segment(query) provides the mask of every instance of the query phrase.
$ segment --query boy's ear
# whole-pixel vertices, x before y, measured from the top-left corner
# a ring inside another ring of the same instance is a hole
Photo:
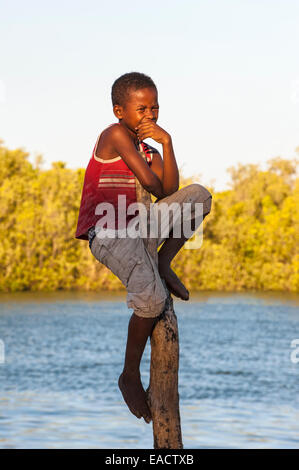
[[[114,105],[113,108],[114,115],[118,118],[116,119],[122,119],[123,115],[123,110],[122,106],[118,105]]]

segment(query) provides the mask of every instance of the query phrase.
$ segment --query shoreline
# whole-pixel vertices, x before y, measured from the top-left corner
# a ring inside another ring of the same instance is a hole
[[[98,291],[58,290],[56,291],[28,291],[6,292],[0,292],[0,302],[35,302],[66,301],[64,302],[77,301],[98,302],[104,301],[109,302],[122,301],[126,302],[126,290],[120,290],[110,291],[102,290]],[[189,304],[193,302],[213,302],[220,299],[225,302],[226,299],[231,299],[232,297],[236,300],[240,300],[246,298],[249,300],[274,301],[294,302],[297,305],[299,305],[299,292],[281,291],[259,291],[255,290],[233,291],[225,291],[203,290],[201,291],[190,291],[190,300],[186,302],[173,296],[175,303],[185,304]]]

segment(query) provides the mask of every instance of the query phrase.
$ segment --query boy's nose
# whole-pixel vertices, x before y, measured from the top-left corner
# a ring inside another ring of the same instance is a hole
[[[152,110],[148,110],[146,113],[146,116],[144,117],[151,119],[153,119],[154,115]]]

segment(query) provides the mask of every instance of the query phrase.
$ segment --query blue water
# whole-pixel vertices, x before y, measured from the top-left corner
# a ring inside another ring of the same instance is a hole
[[[127,309],[124,294],[113,295],[68,293],[49,294],[0,294],[0,344],[4,350],[0,356],[0,448],[153,448],[152,427],[130,414],[117,387],[117,379],[122,370],[128,321],[132,312]],[[180,335],[180,360],[179,383],[180,407],[184,448],[299,448],[299,361],[291,361],[291,342],[299,337],[299,296],[292,294],[252,294],[202,293],[193,296],[189,302],[174,300]],[[142,381],[147,388],[149,377],[150,348],[148,344],[142,362]]]

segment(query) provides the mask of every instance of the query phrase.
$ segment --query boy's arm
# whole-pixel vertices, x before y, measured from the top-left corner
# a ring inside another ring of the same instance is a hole
[[[163,190],[162,184],[158,177],[150,168],[145,160],[140,156],[126,130],[121,126],[117,125],[110,128],[110,141],[116,151],[123,159],[127,165],[135,175],[143,187],[149,192],[159,199],[165,197]]]
[[[160,153],[155,153],[153,156],[151,168],[154,173],[158,176],[162,184],[163,191],[166,196],[172,194],[179,189],[179,173],[173,149],[171,136],[166,131],[160,127],[153,121],[145,121],[138,127],[139,131],[139,135],[142,140],[149,137],[162,144],[163,148],[163,161]]]

